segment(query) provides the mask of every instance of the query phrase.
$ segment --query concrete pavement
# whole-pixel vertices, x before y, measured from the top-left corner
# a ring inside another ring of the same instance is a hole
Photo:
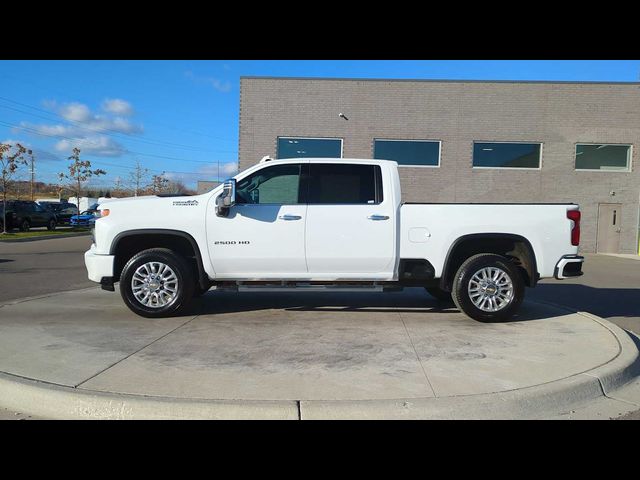
[[[507,337],[502,330],[474,328],[453,309],[443,310],[418,288],[400,294],[227,294],[210,292],[182,319],[149,320],[133,316],[122,304],[118,295],[91,288],[85,292],[58,294],[60,290],[73,290],[94,285],[87,280],[82,254],[89,246],[89,237],[0,244],[0,304],[27,296],[47,295],[49,297],[0,308],[0,371],[20,371],[28,378],[47,378],[60,384],[62,402],[95,388],[94,402],[79,416],[113,417],[113,409],[104,409],[105,395],[116,395],[108,400],[147,418],[149,403],[142,402],[135,411],[125,407],[148,398],[142,395],[147,386],[161,403],[154,412],[164,412],[165,416],[191,415],[198,418],[246,418],[261,413],[265,418],[297,418],[350,415],[354,418],[462,418],[460,411],[485,417],[492,412],[484,403],[498,402],[503,411],[491,413],[498,418],[521,418],[523,401],[529,401],[504,392],[481,393],[513,384],[516,389],[507,391],[527,393],[540,387],[526,385],[542,381],[544,359],[526,355],[521,378],[508,376],[509,364],[517,360],[520,331],[526,337],[531,332],[539,345],[550,345],[571,330],[541,330],[535,336],[528,326],[542,322],[543,316],[528,304],[525,314],[533,318],[521,323],[528,327],[510,327]],[[569,305],[580,311],[590,311],[623,328],[640,333],[640,263],[637,258],[586,254],[585,276],[563,281],[544,279],[536,289],[527,289],[527,299]],[[591,401],[571,407],[552,418],[616,418],[635,396],[631,387],[621,400],[585,389]],[[23,407],[42,395],[42,385],[52,385],[35,381],[36,388],[14,410],[5,409],[0,388],[0,418],[38,418]],[[452,407],[461,398],[473,398],[479,413],[466,403],[456,407],[459,416],[447,417],[441,399]],[[573,358],[574,351],[594,349],[577,343],[565,345],[574,367],[587,368],[579,363],[582,353]],[[237,409],[232,396],[244,393],[253,399],[254,410]],[[261,387],[274,386],[273,400],[259,406]],[[77,418],[79,412],[60,410],[43,416]],[[490,354],[477,348],[492,348],[496,340],[513,342]],[[548,418],[549,414],[531,407],[527,407],[528,415]],[[211,410],[210,398],[230,397]],[[369,407],[362,409],[348,406],[348,402],[362,402]],[[567,321],[566,311],[551,317],[556,321]],[[174,399],[189,403],[180,413]],[[322,392],[338,391],[342,396],[321,396]],[[598,347],[598,356],[608,350],[605,344]],[[285,402],[284,411],[272,403]],[[555,357],[556,362],[565,362],[565,356]],[[395,400],[389,394],[406,396]],[[456,385],[463,387],[454,397]]]
[[[385,294],[239,293],[209,292],[181,317],[157,320],[139,318],[125,308],[118,295],[93,288],[0,306],[0,389],[0,406],[25,409],[32,415],[56,418],[610,418],[640,408],[640,386],[634,381],[639,373],[638,349],[627,333],[599,318],[540,303],[526,302],[518,319],[504,324],[481,324],[450,308],[443,309],[420,288]]]

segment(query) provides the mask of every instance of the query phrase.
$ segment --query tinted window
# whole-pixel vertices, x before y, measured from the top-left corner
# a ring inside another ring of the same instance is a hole
[[[575,168],[578,170],[610,170],[614,171],[618,170],[629,171],[629,162],[631,149],[631,145],[617,145],[601,144],[597,145],[591,144],[578,144],[576,147]]]
[[[300,173],[301,167],[298,163],[290,165],[280,165],[268,167],[260,170],[239,181],[236,187],[236,203],[241,204],[295,204],[300,203],[299,198]]]
[[[318,139],[304,138],[278,137],[277,158],[283,159],[290,158],[302,158],[306,157],[325,158],[341,158],[342,142],[340,139]]]
[[[398,140],[382,140],[376,139],[374,142],[374,158],[396,161],[400,165],[439,166],[440,147],[440,143],[436,141]]]
[[[473,167],[528,168],[540,168],[541,143],[484,143],[474,142],[473,159]]]
[[[382,202],[381,170],[379,166],[373,165],[333,164],[315,164],[310,164],[309,199],[309,204],[372,204]]]

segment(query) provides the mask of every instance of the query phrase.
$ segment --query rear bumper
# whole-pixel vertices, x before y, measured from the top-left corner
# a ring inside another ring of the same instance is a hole
[[[585,257],[577,255],[565,255],[557,262],[554,272],[554,277],[557,279],[564,279],[583,275],[582,266]]]
[[[84,258],[89,280],[99,283],[101,283],[104,277],[113,277],[114,256],[110,255],[101,255],[95,253],[95,244],[92,244],[91,248],[84,253]]]

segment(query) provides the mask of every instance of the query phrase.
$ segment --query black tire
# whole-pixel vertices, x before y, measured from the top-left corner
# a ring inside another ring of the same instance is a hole
[[[57,225],[55,220],[54,219],[50,219],[47,225],[47,230],[49,230],[51,231],[56,229],[56,225]]]
[[[459,268],[454,278],[452,289],[452,297],[455,305],[469,317],[482,322],[500,322],[508,320],[515,314],[523,300],[525,292],[524,280],[518,268],[505,257],[494,254],[478,254],[467,259]],[[513,287],[513,292],[509,300],[505,301],[503,306],[499,306],[499,310],[492,312],[485,311],[474,304],[469,294],[468,285],[475,273],[486,267],[497,268],[503,271],[509,278]]]
[[[433,297],[440,302],[449,304],[453,303],[452,294],[438,287],[425,287],[428,293]]]
[[[158,318],[170,316],[177,313],[181,309],[188,305],[193,296],[195,283],[192,270],[185,259],[171,250],[164,248],[154,248],[139,252],[135,255],[125,264],[120,277],[120,292],[123,299],[128,308],[138,315],[149,318]],[[163,307],[154,307],[145,305],[138,301],[133,292],[132,278],[137,269],[148,262],[161,262],[171,268],[177,277],[176,293],[172,301]]]
[[[24,219],[20,225],[20,231],[24,232],[28,232],[30,228],[30,224],[29,220],[25,219]]]

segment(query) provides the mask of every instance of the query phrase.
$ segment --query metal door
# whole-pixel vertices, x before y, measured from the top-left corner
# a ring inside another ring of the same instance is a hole
[[[599,204],[598,213],[597,242],[596,250],[600,253],[619,253],[620,243],[620,238],[622,215],[622,204]]]

